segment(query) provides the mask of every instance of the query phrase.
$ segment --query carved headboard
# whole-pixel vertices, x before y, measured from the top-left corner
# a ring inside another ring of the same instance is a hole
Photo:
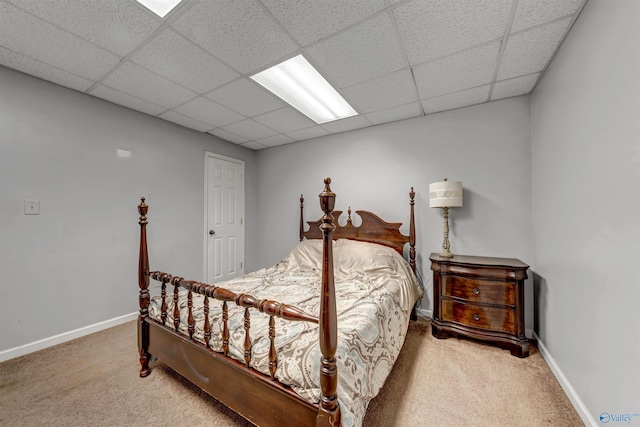
[[[409,262],[414,272],[416,268],[415,259],[415,226],[414,215],[415,193],[411,187],[410,196],[410,232],[408,236],[400,232],[401,223],[390,223],[383,220],[378,216],[370,211],[362,210],[356,210],[362,221],[360,226],[354,226],[351,215],[351,208],[348,209],[348,216],[346,224],[342,227],[339,223],[339,219],[343,211],[337,210],[332,211],[335,228],[333,235],[333,240],[342,239],[348,239],[381,244],[392,248],[402,255],[405,244],[410,243]],[[323,220],[307,221],[310,229],[305,232],[303,214],[304,198],[301,194],[300,201],[300,240],[307,239],[321,239],[323,235],[320,229]]]

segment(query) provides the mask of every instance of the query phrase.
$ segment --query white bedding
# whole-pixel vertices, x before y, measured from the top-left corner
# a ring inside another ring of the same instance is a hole
[[[370,400],[377,395],[392,367],[403,345],[411,310],[416,300],[422,296],[422,292],[407,262],[393,249],[381,245],[347,240],[338,240],[333,243],[334,269],[338,318],[338,348],[336,354],[338,370],[338,398],[341,408],[343,427],[360,426]],[[274,266],[216,285],[237,292],[247,293],[259,299],[269,299],[292,305],[312,315],[319,316],[321,282],[322,240],[307,240],[300,243],[280,262]],[[318,326],[307,322],[291,322],[276,318],[276,345],[278,364],[275,376],[279,381],[292,387],[295,392],[310,402],[317,403],[320,397],[319,376],[321,354],[318,343]],[[269,361],[268,316],[251,309],[252,368],[269,375]],[[229,303],[230,356],[244,362],[244,348],[243,309]],[[221,328],[221,302],[210,299],[210,317],[212,336],[209,345],[215,351],[222,351]],[[196,322],[194,338],[203,341],[203,318],[202,297],[194,294],[193,309]],[[182,291],[179,302],[182,332],[187,334],[187,293]],[[161,297],[154,297],[149,308],[150,317],[160,321]],[[168,288],[167,302],[169,306],[167,324],[172,326],[173,298]]]

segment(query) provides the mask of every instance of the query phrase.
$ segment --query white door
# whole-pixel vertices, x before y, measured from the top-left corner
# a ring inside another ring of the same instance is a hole
[[[205,276],[207,283],[213,284],[240,276],[244,273],[244,162],[239,160],[207,152],[205,163],[205,231],[206,235],[205,254]]]

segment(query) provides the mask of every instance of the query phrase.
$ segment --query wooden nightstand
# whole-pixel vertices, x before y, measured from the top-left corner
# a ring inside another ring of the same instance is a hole
[[[516,259],[456,255],[452,258],[442,258],[436,253],[432,253],[430,257],[433,274],[433,293],[434,303],[432,327],[432,335],[438,338],[446,338],[450,336],[464,336],[493,342],[499,346],[510,350],[511,354],[520,357],[527,357],[529,353],[529,342],[524,333],[524,281],[527,277],[527,270],[529,266]]]

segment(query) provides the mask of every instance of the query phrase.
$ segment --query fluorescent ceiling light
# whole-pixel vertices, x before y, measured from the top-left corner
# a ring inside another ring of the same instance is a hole
[[[172,10],[182,1],[180,0],[135,0],[162,18],[168,14]]]
[[[251,78],[319,124],[357,115],[358,114],[301,54],[252,76]]]

